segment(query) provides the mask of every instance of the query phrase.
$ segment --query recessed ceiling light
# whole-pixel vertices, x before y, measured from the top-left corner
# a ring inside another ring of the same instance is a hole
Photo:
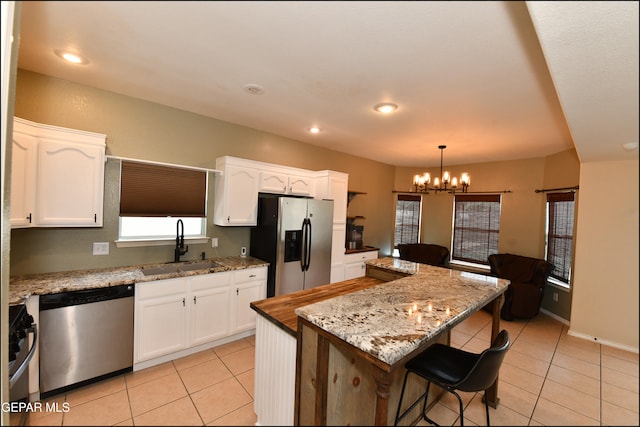
[[[391,103],[381,103],[377,104],[373,107],[375,111],[382,112],[380,113],[386,114],[390,113],[394,111],[398,108],[398,105]]]
[[[244,86],[245,91],[253,95],[260,95],[264,93],[264,89],[262,86],[255,84],[248,84]]]
[[[321,130],[320,128],[316,127],[312,127],[308,129],[309,132],[313,134],[316,134],[320,132]]]
[[[88,64],[89,62],[87,59],[80,55],[69,51],[59,49],[54,51],[56,55],[68,62],[75,64],[84,65]]]

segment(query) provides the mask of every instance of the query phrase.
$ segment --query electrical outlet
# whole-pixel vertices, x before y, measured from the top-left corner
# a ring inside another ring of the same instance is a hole
[[[558,302],[558,292],[553,292],[553,300],[554,302]]]
[[[107,242],[94,242],[93,245],[93,255],[108,255],[109,253],[109,243]]]
[[[247,254],[247,248],[245,247],[241,247],[241,257],[245,257]]]
[[[211,237],[211,244],[212,248],[217,248],[218,246],[218,239],[217,237],[213,237],[212,239]]]

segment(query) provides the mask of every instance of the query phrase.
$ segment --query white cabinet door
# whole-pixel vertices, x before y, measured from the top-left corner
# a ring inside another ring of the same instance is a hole
[[[31,227],[36,218],[32,217],[35,211],[36,177],[37,159],[37,152],[38,140],[33,136],[19,132],[16,125],[14,129],[12,148],[11,194],[11,212],[10,223],[13,228],[24,227]]]
[[[103,222],[103,201],[104,185],[105,135],[30,122],[19,118],[14,118],[14,129],[12,167],[12,227],[101,227]]]
[[[264,172],[260,172],[259,192],[273,193],[278,194],[286,194],[288,190],[288,185],[289,179],[286,174],[282,174],[270,172]]]
[[[258,171],[254,169],[232,165],[227,165],[222,167],[217,166],[217,169],[223,170],[223,175],[216,178],[216,185],[214,213],[214,224],[222,226],[249,226],[256,225],[257,221],[258,185]]]
[[[182,350],[187,348],[187,321],[186,284],[183,278],[154,281],[136,285],[134,325],[134,363],[151,359]]]
[[[256,313],[250,306],[250,302],[261,300],[266,298],[266,283],[267,267],[261,267],[236,271],[234,289],[232,295],[232,300],[234,300],[233,309],[232,333],[241,332],[255,328],[256,318]]]
[[[190,277],[189,281],[190,293],[189,297],[190,311],[190,335],[189,346],[194,346],[225,337],[229,334],[229,304],[232,272],[224,272]]]
[[[312,179],[308,177],[290,175],[288,178],[288,186],[287,190],[288,194],[297,195],[305,195],[303,196],[311,195],[313,190],[313,186]]]
[[[40,141],[38,152],[37,208],[37,224],[43,226],[102,226],[102,215],[104,176],[104,148],[95,146],[87,146],[45,139]]]

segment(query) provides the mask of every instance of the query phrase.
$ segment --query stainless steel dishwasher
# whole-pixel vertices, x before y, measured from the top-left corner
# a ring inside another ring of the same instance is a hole
[[[133,358],[134,297],[135,289],[134,285],[117,286],[52,294],[40,296],[40,393],[43,398],[102,379],[132,370]]]

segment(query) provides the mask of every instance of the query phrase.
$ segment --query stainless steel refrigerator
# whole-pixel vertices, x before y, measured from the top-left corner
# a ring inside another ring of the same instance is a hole
[[[257,226],[251,228],[250,255],[268,262],[267,298],[330,283],[333,212],[333,201],[271,195],[261,193],[259,197]]]

